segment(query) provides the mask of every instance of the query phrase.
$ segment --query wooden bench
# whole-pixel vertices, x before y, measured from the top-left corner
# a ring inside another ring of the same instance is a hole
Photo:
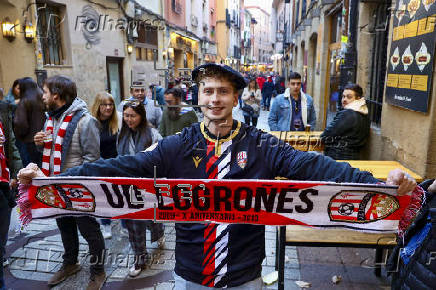
[[[278,290],[284,289],[284,281],[285,247],[288,246],[326,247],[342,247],[365,248],[371,248],[376,249],[375,262],[375,276],[381,276],[381,266],[383,250],[393,248],[396,244],[396,234],[379,234],[365,233],[351,230],[341,229],[318,229],[302,226],[284,226],[278,228],[276,243],[276,269],[278,272]]]

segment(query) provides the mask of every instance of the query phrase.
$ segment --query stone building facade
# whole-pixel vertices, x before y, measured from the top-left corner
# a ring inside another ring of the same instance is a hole
[[[429,178],[436,176],[436,144],[434,140],[436,135],[435,104],[435,78],[433,69],[432,87],[430,92],[429,109],[427,113],[420,113],[389,104],[386,100],[386,72],[393,32],[393,20],[396,1],[355,1],[350,0],[342,1],[329,0],[317,1],[306,1],[292,0],[286,4],[293,14],[289,48],[285,49],[285,59],[290,59],[287,63],[293,71],[300,72],[303,77],[303,85],[306,92],[314,97],[314,102],[317,114],[317,130],[323,130],[339,108],[334,96],[334,92],[341,92],[344,80],[358,83],[363,87],[369,110],[369,116],[372,122],[369,142],[362,158],[370,160],[396,160],[421,175]]]

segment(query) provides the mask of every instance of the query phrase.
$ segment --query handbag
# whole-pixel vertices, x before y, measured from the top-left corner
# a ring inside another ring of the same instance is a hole
[[[252,108],[253,107],[244,103],[242,107],[242,110],[247,113],[251,114],[254,113],[254,109]]]

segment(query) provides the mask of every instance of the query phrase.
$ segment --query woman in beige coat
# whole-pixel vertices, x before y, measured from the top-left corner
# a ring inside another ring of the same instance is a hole
[[[262,98],[261,91],[258,87],[258,85],[255,79],[250,79],[249,85],[244,90],[242,95],[243,105],[242,109],[246,125],[250,125],[250,120],[253,126],[256,126],[259,115],[260,109],[260,103]]]

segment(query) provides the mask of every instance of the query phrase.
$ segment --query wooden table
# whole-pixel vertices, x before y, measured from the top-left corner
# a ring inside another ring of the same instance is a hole
[[[418,183],[423,181],[423,177],[405,167],[400,163],[396,161],[386,161],[364,160],[338,160],[338,162],[348,162],[352,167],[357,168],[363,171],[367,171],[373,174],[374,177],[380,180],[386,180],[389,172],[395,168],[399,168],[405,171],[413,177]]]
[[[376,234],[366,233],[344,229],[332,229],[324,230],[292,225],[293,226],[282,226],[277,228],[276,247],[276,270],[278,270],[278,290],[284,289],[284,266],[285,246],[292,246],[323,247],[342,247],[371,248],[376,249],[375,264],[374,268],[376,276],[380,276],[381,270],[383,250],[393,248],[396,244],[395,234]],[[396,161],[353,160],[342,160],[341,162],[348,162],[352,167],[372,173],[374,177],[380,180],[386,180],[389,172],[395,168],[399,168],[409,173],[418,183],[424,179],[416,173],[405,167]]]
[[[285,289],[284,281],[285,247],[290,246],[321,247],[341,247],[364,248],[376,249],[375,262],[373,266],[375,273],[378,278],[381,274],[381,269],[383,254],[383,250],[390,249],[396,246],[396,235],[388,233],[367,233],[343,229],[315,229],[303,226],[293,225],[291,226],[283,226],[278,229],[276,240],[276,269],[278,272],[278,289],[281,290]]]
[[[321,135],[323,131],[312,131],[308,132],[302,131],[270,131],[269,133],[279,139],[284,141],[292,146],[296,149],[302,151],[324,151],[324,147],[321,141]]]

